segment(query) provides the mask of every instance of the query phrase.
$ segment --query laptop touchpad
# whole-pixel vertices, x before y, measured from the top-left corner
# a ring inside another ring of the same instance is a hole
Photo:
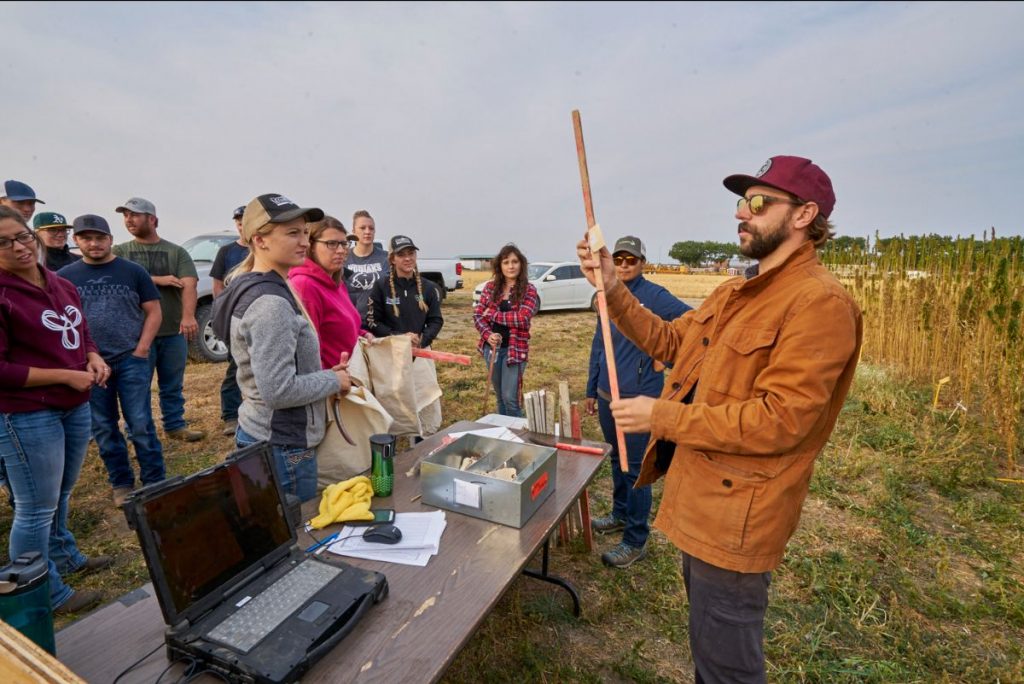
[[[297,615],[298,619],[311,623],[316,621],[329,607],[328,604],[318,601],[314,601]]]

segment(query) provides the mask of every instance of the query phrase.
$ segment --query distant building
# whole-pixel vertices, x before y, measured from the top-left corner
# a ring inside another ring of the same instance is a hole
[[[463,268],[471,270],[490,270],[493,259],[496,253],[491,254],[478,254],[458,255],[456,258],[463,264]]]

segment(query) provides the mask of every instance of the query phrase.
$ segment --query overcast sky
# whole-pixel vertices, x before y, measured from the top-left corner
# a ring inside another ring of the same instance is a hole
[[[162,236],[180,242],[197,233],[231,228],[231,211],[260,193],[281,192],[304,206],[320,206],[350,226],[352,212],[366,207],[377,219],[378,235],[408,234],[428,257],[491,252],[514,240],[532,260],[569,258],[586,224],[570,112],[581,110],[596,216],[609,240],[631,232],[647,242],[650,260],[665,260],[676,240],[735,240],[734,198],[720,183],[728,173],[753,173],[773,154],[809,156],[831,175],[838,199],[833,219],[842,235],[978,234],[994,225],[999,235],[1021,234],[1024,226],[1013,196],[1024,174],[1024,3],[711,3],[250,4],[182,3],[3,3],[3,148],[0,176],[29,182],[49,208],[71,216],[96,212],[111,221],[117,241],[128,238],[114,207],[134,195],[156,203]]]

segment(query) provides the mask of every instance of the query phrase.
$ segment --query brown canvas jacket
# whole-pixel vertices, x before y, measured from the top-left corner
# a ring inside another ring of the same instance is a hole
[[[680,549],[718,567],[743,572],[772,571],[781,561],[786,543],[795,530],[817,456],[830,435],[853,378],[862,339],[862,314],[853,299],[818,259],[813,245],[806,242],[781,265],[747,280],[741,277],[725,281],[699,308],[667,323],[643,308],[625,287],[613,287],[608,293],[608,312],[620,330],[654,358],[672,363],[660,398],[653,407],[651,436],[637,485],[648,484],[665,475],[664,491],[655,524]],[[666,474],[657,467],[654,446],[658,439],[675,442],[674,455]],[[693,404],[680,403],[697,382]]]

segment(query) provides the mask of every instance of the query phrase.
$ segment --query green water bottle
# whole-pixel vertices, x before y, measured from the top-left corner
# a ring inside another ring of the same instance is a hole
[[[370,478],[374,496],[387,497],[392,494],[394,479],[394,454],[396,443],[396,436],[389,434],[376,434],[369,437],[372,459],[371,474]]]
[[[22,554],[9,565],[0,569],[0,618],[25,635],[50,654],[55,654],[55,640],[51,609],[48,566],[41,553],[34,551]]]

